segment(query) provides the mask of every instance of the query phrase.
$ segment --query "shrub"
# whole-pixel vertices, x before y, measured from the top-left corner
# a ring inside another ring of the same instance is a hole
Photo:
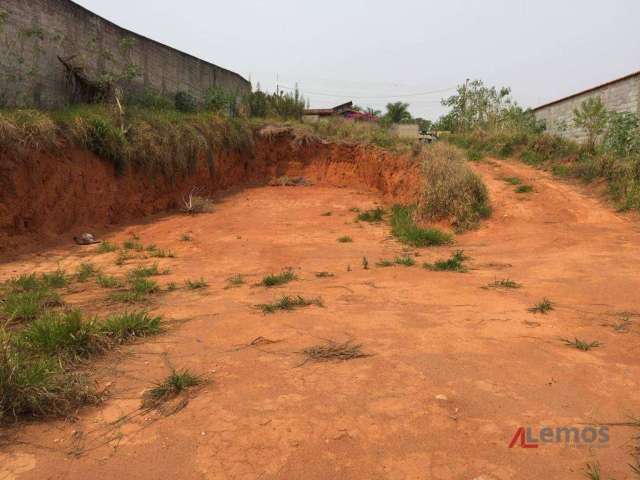
[[[595,150],[597,139],[606,129],[608,117],[606,109],[600,97],[592,97],[583,101],[578,108],[574,109],[574,122],[577,127],[583,129],[587,135],[587,148],[591,151]]]
[[[430,220],[437,220],[450,219],[457,231],[464,231],[477,225],[480,219],[488,217],[491,213],[488,191],[479,176],[474,173],[465,162],[460,150],[452,146],[442,143],[438,143],[426,149],[426,154],[423,164],[425,179],[424,191],[420,200],[418,213],[424,218]]]
[[[195,112],[197,108],[197,102],[194,96],[190,93],[186,91],[178,91],[175,95],[175,108],[180,112]]]
[[[379,207],[359,213],[357,219],[360,221],[364,221],[373,223],[374,222],[381,222],[383,219],[385,213],[383,209]]]
[[[272,287],[282,285],[290,282],[297,279],[297,277],[293,271],[289,269],[279,274],[271,274],[263,278],[260,285],[267,287]]]

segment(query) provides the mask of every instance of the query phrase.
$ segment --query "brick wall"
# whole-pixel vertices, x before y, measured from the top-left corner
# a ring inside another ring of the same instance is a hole
[[[640,115],[640,73],[619,80],[546,106],[541,107],[535,110],[536,117],[545,121],[549,132],[561,135],[582,142],[586,137],[585,131],[575,127],[573,120],[574,109],[578,108],[583,101],[591,97],[600,97],[608,111],[625,112],[632,112]]]
[[[217,86],[238,94],[251,90],[250,83],[235,73],[121,28],[68,0],[0,0],[0,107],[35,106],[42,108],[54,108],[64,106],[71,101],[71,92],[64,67],[57,57],[73,58],[72,63],[81,66],[89,78],[97,80],[108,78],[116,79],[130,97],[145,91],[154,91],[173,99],[176,91],[188,91],[201,100],[209,87]]]

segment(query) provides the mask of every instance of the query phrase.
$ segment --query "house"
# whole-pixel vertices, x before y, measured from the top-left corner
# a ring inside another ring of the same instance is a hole
[[[321,109],[308,109],[303,112],[303,121],[316,122],[322,118],[339,117],[360,121],[378,121],[377,116],[362,112],[354,108],[352,101],[331,108]]]
[[[640,71],[628,75],[548,103],[533,109],[536,118],[545,122],[548,132],[578,141],[584,140],[587,136],[585,132],[575,126],[574,121],[574,110],[579,107],[582,102],[591,97],[599,97],[608,111],[637,113],[640,117]]]

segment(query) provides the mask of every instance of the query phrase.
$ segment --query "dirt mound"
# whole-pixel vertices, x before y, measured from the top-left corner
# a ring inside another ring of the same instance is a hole
[[[0,154],[0,252],[26,250],[64,237],[69,239],[79,230],[99,231],[115,224],[123,224],[145,216],[178,208],[183,194],[197,185],[207,195],[218,196],[233,188],[264,184],[273,179],[283,177],[303,177],[319,185],[348,186],[376,190],[389,202],[414,202],[422,186],[419,165],[407,154],[394,154],[375,147],[324,142],[316,137],[302,137],[290,128],[272,128],[256,135],[256,145],[253,153],[240,153],[221,149],[211,158],[198,158],[193,174],[180,177],[170,177],[132,169],[118,176],[113,165],[86,151],[75,148],[62,149],[56,154],[34,153],[16,158],[7,154]]]

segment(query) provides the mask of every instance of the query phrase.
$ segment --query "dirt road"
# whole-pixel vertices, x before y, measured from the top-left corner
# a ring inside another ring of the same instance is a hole
[[[163,285],[203,277],[210,286],[201,292],[183,289],[157,296],[151,307],[170,322],[167,333],[122,350],[97,363],[98,384],[111,392],[105,404],[82,410],[77,421],[31,424],[7,431],[0,453],[0,479],[320,479],[580,479],[587,462],[600,462],[604,478],[629,479],[633,428],[610,426],[610,441],[597,447],[547,443],[535,448],[507,448],[518,427],[575,427],[608,422],[624,422],[640,413],[640,227],[577,189],[520,164],[496,161],[477,165],[491,191],[495,215],[478,230],[458,236],[456,246],[408,250],[390,237],[387,224],[356,223],[352,207],[371,208],[377,201],[375,194],[322,186],[249,189],[221,201],[212,213],[194,217],[175,215],[115,232],[109,240],[122,242],[134,231],[143,243],[173,250],[177,257],[159,260],[171,273],[158,279]],[[187,368],[210,379],[171,415],[139,411],[142,392],[174,368]],[[96,255],[91,248],[59,249],[0,266],[0,280],[30,270],[51,271],[58,264],[71,271],[82,261],[91,261],[115,276],[144,261],[130,261],[124,268],[114,265],[115,254]],[[328,340],[357,342],[371,356],[342,363],[304,363],[300,350]],[[286,295],[321,296],[325,305],[265,316],[253,306]],[[90,283],[65,299],[89,312],[109,311],[105,291]],[[471,256],[469,273],[432,272],[419,265],[449,256],[456,248]],[[265,274],[279,272],[291,266],[300,279],[270,290],[256,285]],[[416,267],[375,267],[377,261],[404,253],[418,254]],[[535,187],[533,193],[517,194],[502,178],[516,176]],[[602,342],[601,346],[586,352],[565,345],[560,338]],[[546,296],[556,308],[544,316],[527,310]],[[518,289],[483,288],[493,281],[509,278],[523,285]],[[247,284],[228,289],[228,277],[243,273]],[[338,236],[352,236],[353,243],[337,243]],[[260,336],[274,343],[248,345]],[[318,278],[316,272],[332,272],[334,277]],[[371,263],[368,270],[362,269],[363,256]],[[188,233],[193,241],[180,241]]]

